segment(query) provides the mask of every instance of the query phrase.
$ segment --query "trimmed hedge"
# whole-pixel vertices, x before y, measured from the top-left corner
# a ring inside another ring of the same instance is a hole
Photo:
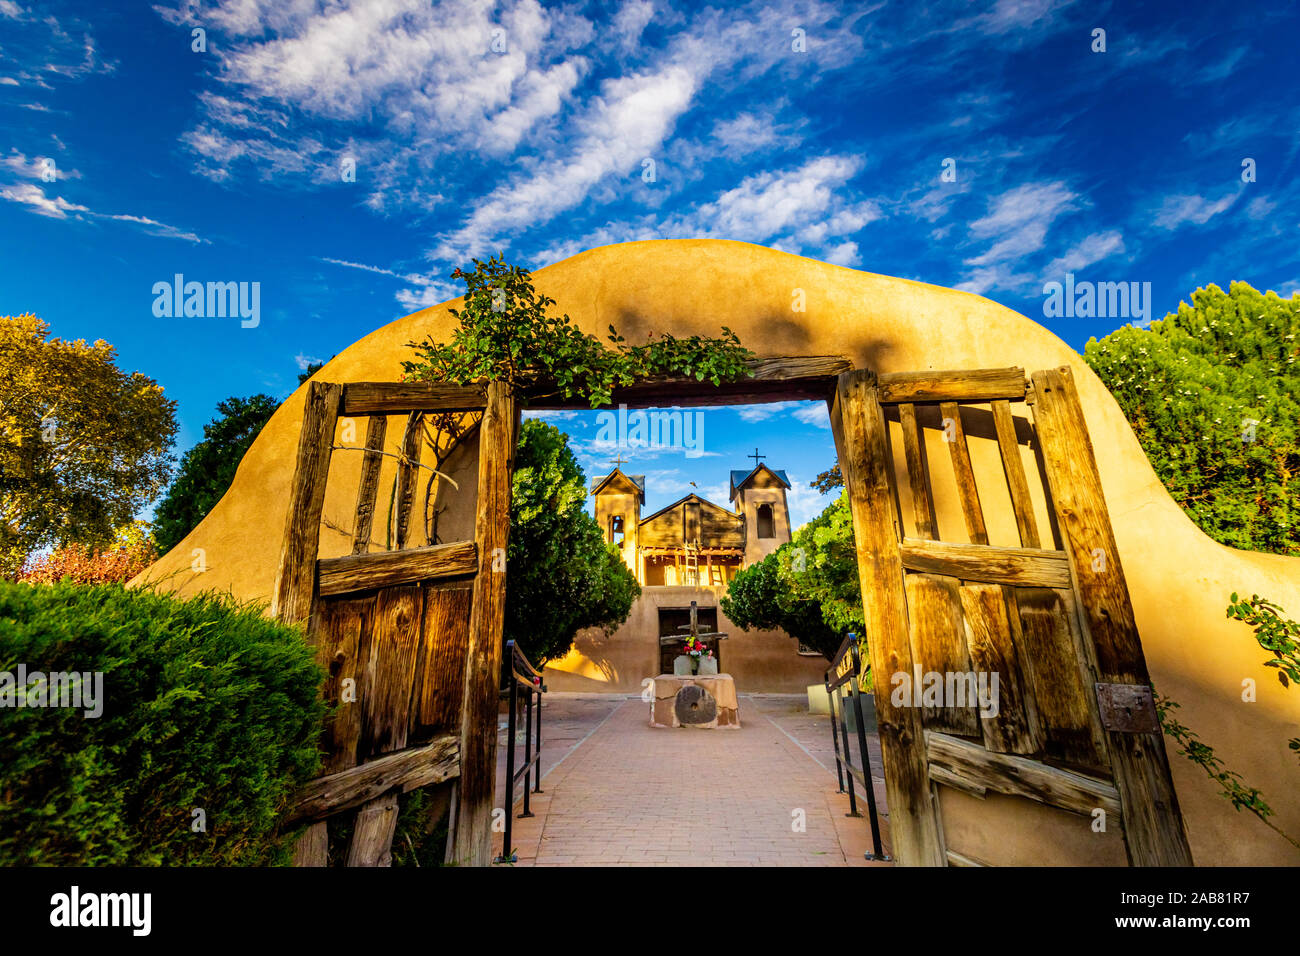
[[[66,581],[52,586],[0,582],[0,671],[103,672],[103,712],[97,719],[71,708],[0,707],[0,865],[259,865],[288,863],[295,833],[278,833],[278,823],[294,790],[319,771],[318,741],[325,709],[318,693],[323,675],[301,633],[265,618],[258,609],[210,596],[181,600],[116,585],[81,586]],[[195,832],[196,808],[204,810],[207,832]]]

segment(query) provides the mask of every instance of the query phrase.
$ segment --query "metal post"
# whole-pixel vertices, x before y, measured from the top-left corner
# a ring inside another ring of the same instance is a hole
[[[530,794],[533,771],[532,760],[533,753],[531,727],[532,729],[533,688],[529,687],[525,695],[525,785],[523,795],[523,812],[519,815],[523,818],[529,818],[533,816],[530,807]],[[517,685],[517,680],[513,682]]]
[[[828,696],[828,705],[831,710],[831,723],[838,788],[837,793],[845,793],[844,776],[841,761],[838,731],[834,710],[835,704],[832,696],[834,692],[830,689],[831,677],[828,669],[824,683]]]
[[[868,813],[872,837],[873,852],[865,855],[867,859],[886,860],[890,859],[882,850],[870,761],[865,729],[864,710],[861,700],[862,694],[860,689],[861,663],[858,644],[855,638],[851,647],[853,664],[852,694],[855,701],[857,732],[862,760],[862,765],[868,804]]]
[[[540,682],[542,678],[537,678],[537,705],[536,728],[536,746],[537,760],[534,793],[542,793],[540,783],[542,774],[541,769],[542,737],[541,733],[542,723],[542,695],[545,689]]]
[[[844,706],[842,685],[836,691],[836,699],[844,742],[845,774],[847,781],[850,804],[850,812],[846,815],[852,817],[860,816],[856,803],[855,787],[851,762],[851,750],[849,746],[849,737]]]
[[[513,668],[514,642],[510,641],[505,656],[510,662],[511,673],[510,684],[510,700],[508,722],[507,760],[505,797],[504,801],[505,825],[502,854],[493,861],[497,863],[515,863],[517,859],[511,848],[513,805],[517,697],[517,683],[513,678]]]

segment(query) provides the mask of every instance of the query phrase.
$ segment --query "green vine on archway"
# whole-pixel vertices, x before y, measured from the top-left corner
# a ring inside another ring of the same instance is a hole
[[[753,353],[742,346],[734,332],[725,326],[721,337],[693,336],[679,339],[666,332],[642,345],[631,345],[610,325],[607,345],[577,327],[567,314],[549,313],[556,300],[536,292],[529,270],[507,264],[501,255],[485,262],[475,259],[472,271],[457,268],[450,276],[467,284],[462,308],[448,310],[460,323],[448,342],[427,341],[408,343],[418,357],[402,362],[406,380],[466,385],[492,381],[504,381],[515,395],[585,400],[593,409],[611,403],[614,389],[648,378],[667,377],[692,378],[715,385],[748,377]]]

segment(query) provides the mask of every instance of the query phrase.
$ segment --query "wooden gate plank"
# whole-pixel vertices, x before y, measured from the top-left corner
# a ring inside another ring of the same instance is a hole
[[[962,401],[981,402],[999,399],[1022,400],[1026,393],[1024,369],[1017,367],[1000,369],[988,369],[886,373],[878,377],[878,399],[881,403]]]
[[[1051,493],[1066,551],[1070,557],[1083,620],[1095,650],[1100,682],[1149,684],[1149,676],[1091,442],[1070,369],[1063,367],[1034,373],[1035,413]],[[1127,853],[1133,866],[1189,866],[1193,863],[1160,731],[1152,733],[1106,732],[1115,783],[1122,801]]]
[[[374,595],[362,599],[326,601],[320,603],[316,634],[318,659],[328,674],[322,689],[326,703],[336,708],[326,728],[326,735],[329,745],[323,768],[324,774],[331,774],[353,766],[357,760],[362,721],[360,698],[364,663],[375,604]],[[342,701],[344,689],[350,689],[350,700]]]
[[[910,570],[941,574],[968,580],[1024,586],[1063,588],[1071,586],[1069,561],[1064,552],[943,542],[904,538],[900,548],[903,565]]]
[[[931,766],[965,782],[968,787],[977,787],[1018,796],[1085,815],[1100,807],[1110,813],[1119,813],[1118,793],[1111,784],[1021,757],[991,753],[975,744],[939,733],[927,732],[926,741]]]
[[[1060,592],[1045,588],[1025,588],[1015,591],[1021,626],[1021,659],[1029,673],[1049,755],[1077,765],[1109,772],[1110,765],[1091,690],[1094,682],[1084,663],[1087,659],[1078,637],[1070,626],[1068,613]]]
[[[472,587],[426,588],[421,669],[417,679],[417,721],[420,726],[430,728],[437,732],[459,732],[461,702],[464,689],[464,673],[472,595]]]
[[[997,715],[980,717],[985,745],[990,751],[1001,753],[1032,754],[1041,750],[1041,736],[1031,689],[1023,674],[1002,586],[986,584],[968,584],[960,587],[960,599],[965,613],[967,642],[974,671],[998,676]]]
[[[270,609],[272,615],[281,622],[291,624],[308,619],[312,606],[321,517],[339,407],[344,386],[312,381],[308,386],[282,547]]]
[[[950,452],[960,502],[969,537],[974,544],[988,544],[988,537],[977,486],[975,480],[959,405],[953,401],[940,404],[941,419],[945,429],[945,435],[949,436]]]
[[[399,811],[397,791],[391,791],[364,805],[358,812],[344,864],[349,867],[391,867],[391,845]]]
[[[916,673],[914,680],[923,678],[926,673],[968,673],[972,668],[966,642],[958,579],[936,575],[912,574],[905,577],[905,585],[911,629],[910,640]],[[982,734],[974,700],[959,707],[953,699],[936,706],[924,706],[922,712],[925,729],[974,736]],[[919,688],[913,691],[914,698],[919,692]]]
[[[378,593],[371,623],[369,648],[360,695],[362,726],[358,752],[363,760],[404,748],[407,742],[410,724],[410,712],[416,656],[419,646],[423,596],[421,587],[412,585],[385,588]]]
[[[830,413],[833,434],[850,501],[863,600],[865,631],[876,681],[887,681],[895,672],[914,673],[909,636],[908,616],[899,549],[900,531],[889,478],[893,460],[888,457],[885,424],[870,371],[859,370],[839,375]],[[928,775],[921,716],[917,707],[895,707],[887,694],[877,695],[878,726],[889,806],[891,839],[894,858],[903,866],[945,866],[947,862],[936,802]]]
[[[408,792],[419,787],[451,779],[458,771],[459,735],[441,735],[425,745],[388,754],[363,764],[310,781],[295,796],[293,807],[286,813],[286,821],[290,823],[303,819],[322,820],[335,813],[370,802],[390,791]]]
[[[498,701],[506,582],[505,557],[508,544],[511,478],[518,406],[503,382],[493,382],[487,386],[487,403],[479,431],[480,446],[475,534],[478,551],[478,569],[474,583],[469,626],[461,723],[461,775],[456,801],[456,822],[450,856],[461,865],[488,865],[491,857],[491,821],[494,799]]]
[[[395,500],[397,512],[396,517],[395,548],[399,550],[406,547],[409,534],[410,518],[415,492],[418,482],[418,465],[422,450],[424,413],[417,411],[408,416],[401,447],[402,458],[398,465]]]
[[[318,561],[319,577],[318,593],[321,598],[364,590],[472,574],[477,568],[476,545],[471,541],[420,547],[402,550],[349,555]]]
[[[382,454],[387,428],[387,417],[382,415],[368,417],[365,448],[355,510],[352,554],[365,553],[369,547],[377,498],[378,484],[383,458]]]
[[[1019,448],[1013,417],[1008,401],[993,401],[991,405],[1001,457],[1022,547],[1039,549],[1040,541],[1024,467]]]
[[[918,536],[925,539],[937,539],[937,523],[922,438],[917,424],[914,405],[906,403],[898,405],[906,464],[913,506],[914,518]]]

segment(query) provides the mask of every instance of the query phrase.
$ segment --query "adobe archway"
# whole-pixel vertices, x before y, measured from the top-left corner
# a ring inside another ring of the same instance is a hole
[[[981,297],[901,279],[872,275],[741,243],[705,240],[626,243],[589,251],[536,272],[536,282],[581,328],[600,336],[611,323],[632,342],[652,331],[712,335],[724,324],[763,354],[846,354],[857,366],[881,372],[1018,366],[1030,370],[1072,366],[1148,661],[1158,689],[1183,703],[1181,718],[1225,754],[1246,779],[1269,795],[1283,830],[1300,831],[1300,807],[1291,785],[1284,741],[1300,716],[1300,704],[1269,680],[1259,680],[1259,703],[1244,705],[1239,699],[1241,679],[1262,676],[1259,650],[1223,612],[1228,592],[1264,594],[1287,609],[1300,608],[1300,561],[1237,551],[1213,543],[1196,529],[1160,485],[1114,400],[1073,350],[1041,325]],[[305,396],[302,388],[279,409],[248,453],[227,496],[189,537],[141,577],[187,594],[214,587],[245,599],[270,600]],[[1233,813],[1197,768],[1174,756],[1172,765],[1194,856],[1223,863],[1296,863],[1300,854],[1251,816]],[[450,330],[449,302],[389,323],[343,351],[315,376],[322,381],[396,381],[407,342]],[[975,856],[1025,829],[1010,815],[1005,828],[990,825]],[[349,510],[355,481],[339,480],[325,512]],[[938,521],[961,520],[956,502],[937,496]],[[346,553],[346,536],[323,536],[322,555]],[[343,456],[337,466],[354,477],[361,463]],[[1033,837],[1043,849],[1053,842],[1051,830],[1039,830]],[[194,549],[204,551],[203,574],[192,570]],[[807,311],[791,311],[800,289]]]

